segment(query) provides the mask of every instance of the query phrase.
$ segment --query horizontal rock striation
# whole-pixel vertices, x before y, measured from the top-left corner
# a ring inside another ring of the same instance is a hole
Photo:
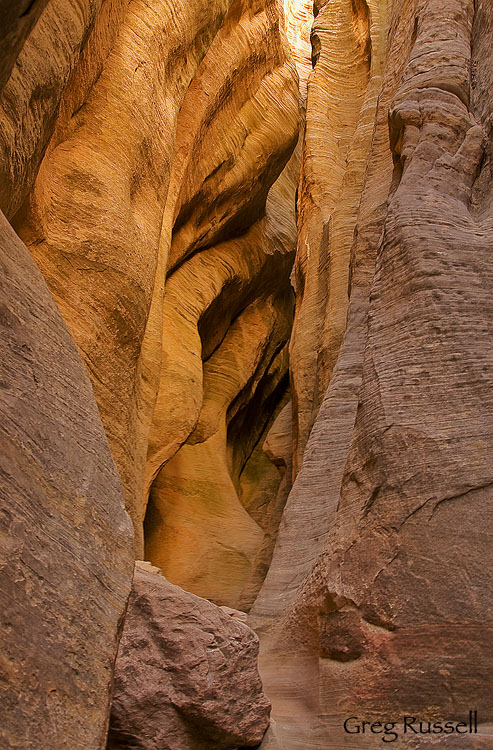
[[[492,391],[492,71],[493,11],[490,0],[316,0],[211,0],[47,0],[0,4],[0,259],[2,448],[0,455],[2,698],[0,736],[7,747],[104,748],[114,664],[135,556],[161,566],[164,576],[139,563],[118,661],[109,748],[262,748],[294,750],[381,747],[382,735],[345,732],[345,717],[397,721],[406,713],[430,721],[461,721],[477,709],[481,732],[477,736],[401,735],[401,747],[488,748],[491,723],[491,524],[493,424]],[[257,639],[243,622],[246,611],[261,637],[260,669],[273,709],[272,721],[256,668]]]
[[[493,424],[491,417],[491,265],[487,259],[492,229],[490,191],[491,60],[485,46],[491,37],[491,12],[486,4],[464,0],[392,3],[388,49],[351,255],[348,317],[344,339],[283,519],[271,569],[253,611],[252,622],[265,630],[263,668],[282,748],[381,747],[381,735],[348,735],[342,726],[346,717],[401,721],[405,713],[433,720],[466,721],[470,705],[476,707],[486,726],[492,720],[486,699],[492,638],[489,592],[491,585],[489,506],[492,482],[490,461]],[[405,747],[489,747],[488,736],[413,736],[409,733],[398,740]],[[296,553],[295,530],[308,527],[313,524],[314,544],[301,540],[300,562],[291,572]],[[322,497],[313,510],[307,498],[313,490]]]
[[[70,9],[60,0],[51,0],[28,37],[0,100],[0,193],[2,205],[42,271],[86,362],[108,439],[123,482],[127,508],[134,522],[137,554],[143,551],[143,521],[149,487],[158,472],[193,432],[202,402],[202,358],[208,358],[226,336],[229,326],[251,305],[274,311],[270,332],[257,333],[253,324],[251,341],[259,356],[244,364],[244,384],[263,377],[289,337],[291,306],[288,277],[295,246],[294,200],[297,178],[295,165],[269,199],[273,210],[266,209],[267,195],[294,150],[298,129],[298,87],[276,0],[216,0],[212,3],[126,2],[122,0],[78,4]]]
[[[59,114],[34,183],[13,223],[31,250],[56,299],[87,364],[107,435],[124,484],[127,506],[135,524],[137,548],[142,546],[142,484],[146,451],[142,447],[153,411],[154,393],[148,394],[145,380],[148,374],[142,352],[153,294],[163,286],[156,278],[160,260],[160,237],[169,182],[178,114],[187,90],[201,60],[225,16],[229,2],[175,5],[159,0],[152,3],[105,3],[99,14],[85,24],[86,45],[71,64],[74,70],[58,97]],[[30,87],[48,86],[54,91],[54,70],[38,64],[32,76],[22,65],[19,83],[12,76],[3,92],[11,107],[5,109],[6,121],[14,104],[19,108]],[[37,25],[34,31],[53,44],[61,44],[53,27],[44,30]],[[50,10],[60,24],[60,11],[50,5],[41,20],[50,21]],[[31,127],[41,129],[43,112],[29,110],[30,116],[38,118]],[[53,101],[48,115],[53,121]],[[44,73],[44,84],[36,81]],[[32,144],[30,130],[25,137]],[[32,156],[28,168],[35,168]]]
[[[294,276],[297,300],[294,330],[291,344],[292,380],[295,434],[294,472],[298,472],[309,435],[336,361],[346,325],[350,253],[373,129],[376,101],[381,82],[387,31],[387,2],[382,0],[360,1],[336,0],[317,4],[317,14],[311,33],[313,70],[308,79],[306,122],[299,196],[299,234]]]
[[[294,303],[289,277],[296,246],[295,196],[299,172],[299,80],[286,38],[281,5],[277,0],[144,0],[40,0],[14,9],[0,1],[1,36],[5,51],[0,69],[0,205],[17,236],[6,223],[6,241],[20,255],[16,266],[10,253],[7,284],[15,277],[14,303],[26,308],[33,334],[26,345],[36,355],[24,379],[24,354],[6,364],[7,414],[20,431],[5,459],[20,460],[19,476],[8,473],[1,490],[19,497],[19,519],[7,513],[5,589],[9,695],[6,741],[17,747],[49,745],[98,748],[104,746],[112,668],[131,574],[132,538],[121,503],[121,488],[97,414],[96,403],[135,531],[135,555],[143,557],[145,518],[146,550],[172,580],[228,606],[250,607],[267,570],[287,490],[289,449],[272,463],[261,447],[288,399],[288,347]],[[227,701],[216,708],[225,718],[207,717],[210,747],[259,744],[269,718],[255,668],[256,644],[248,630],[221,614],[216,625],[232,632],[229,653],[239,671],[233,680],[239,705],[229,718]],[[23,330],[7,329],[10,348],[24,353]],[[32,399],[35,405],[14,419],[11,409]],[[15,666],[33,663],[32,683]],[[194,735],[193,718],[183,722],[184,737]],[[34,606],[47,624],[34,629]],[[17,583],[28,580],[19,605]],[[24,273],[29,286],[22,292],[19,277]],[[251,683],[251,691],[240,689],[242,678]],[[73,339],[62,324],[50,291]],[[25,244],[43,276],[30,263]],[[93,388],[83,372],[81,354]],[[208,629],[202,620],[195,632]]]
[[[249,608],[258,590],[271,554],[275,530],[261,520],[276,499],[280,475],[261,452],[255,450],[286,390],[288,370],[287,344],[291,330],[293,301],[289,279],[296,243],[295,200],[300,154],[296,152],[281,175],[277,177],[295,147],[298,133],[299,103],[297,78],[282,31],[277,3],[258,4],[258,12],[253,16],[250,2],[236,3],[199,68],[179,115],[176,148],[164,224],[169,224],[169,258],[163,309],[163,345],[159,387],[149,439],[147,470],[150,500],[145,523],[145,554],[170,580],[199,595],[234,607]],[[264,512],[255,517],[249,512],[250,498],[258,497],[263,492]]]

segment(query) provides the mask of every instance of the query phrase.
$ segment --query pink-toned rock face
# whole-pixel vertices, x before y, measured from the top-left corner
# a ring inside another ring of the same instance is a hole
[[[124,510],[121,486],[102,427],[90,383],[80,357],[46,285],[27,250],[0,213],[0,640],[2,657],[0,667],[0,744],[1,748],[100,749],[105,745],[114,659],[130,586],[133,566],[131,523]]]
[[[491,623],[492,465],[493,438],[492,273],[490,248],[493,228],[491,205],[491,59],[493,20],[491,3],[462,0],[403,2],[392,3],[389,40],[375,123],[352,246],[348,317],[343,341],[292,492],[288,500],[271,569],[253,611],[252,622],[264,629],[262,669],[282,749],[382,747],[381,734],[347,734],[342,723],[347,717],[401,722],[398,746],[417,748],[445,747],[491,748],[491,685],[493,630]],[[428,719],[465,720],[475,707],[484,736],[403,736],[402,717],[406,714]]]
[[[270,719],[256,667],[257,641],[242,621],[247,610],[261,638],[260,668],[274,716],[262,745],[268,750],[370,750],[383,745],[381,735],[344,731],[344,718],[398,721],[404,715],[458,721],[477,708],[482,731],[492,726],[492,503],[493,471],[492,237],[493,3],[489,0],[315,0],[226,0],[37,0],[33,4],[0,2],[0,206],[35,259],[86,364],[92,388],[84,374],[78,352],[22,242],[2,219],[2,357],[0,367],[2,519],[0,597],[6,679],[0,682],[0,736],[8,748],[97,750],[104,745],[112,668],[131,571],[131,536],[121,504],[121,487],[98,419],[97,404],[136,533],[136,551],[161,567],[166,577],[138,568],[117,668],[110,748],[225,750],[259,744]],[[491,748],[491,738],[408,736],[399,747]]]
[[[108,750],[138,747],[142,750],[232,750],[238,746],[253,747],[259,744],[269,724],[270,703],[263,693],[257,669],[258,639],[245,623],[214,605],[171,584],[153,568],[138,562],[116,666],[114,695],[108,744]]]

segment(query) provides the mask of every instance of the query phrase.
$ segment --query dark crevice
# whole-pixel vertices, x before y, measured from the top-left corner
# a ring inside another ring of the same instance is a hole
[[[28,15],[33,8],[36,3],[37,0],[31,0],[27,7],[19,16],[19,18],[22,18]]]

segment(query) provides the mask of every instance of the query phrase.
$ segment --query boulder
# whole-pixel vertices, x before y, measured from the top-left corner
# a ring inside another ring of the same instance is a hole
[[[155,568],[137,563],[130,601],[116,666],[114,696],[111,714],[108,750],[136,748],[143,750],[226,750],[241,747],[255,747],[260,743],[269,724],[270,704],[263,692],[257,668],[258,638],[247,625],[210,602],[188,593],[167,581]]]

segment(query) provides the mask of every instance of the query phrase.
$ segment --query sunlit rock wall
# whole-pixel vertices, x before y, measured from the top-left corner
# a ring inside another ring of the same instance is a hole
[[[308,78],[312,68],[312,48],[310,39],[313,21],[313,0],[284,0],[284,13],[286,33],[299,76],[300,93],[302,105],[306,105],[307,88]]]
[[[235,351],[239,336],[247,335],[252,350],[236,374],[238,385],[230,387],[218,412],[234,402],[238,413],[255,397],[266,407],[238,450],[232,448],[236,469],[223,469],[237,485],[245,462],[281,398],[287,370],[286,348],[293,305],[288,278],[295,245],[294,202],[297,177],[295,166],[268,200],[273,209],[266,212],[267,194],[293,152],[298,132],[298,83],[277,0],[222,0],[190,3],[109,1],[71,4],[52,0],[24,43],[0,101],[0,196],[2,206],[39,265],[86,362],[113,456],[119,469],[135,530],[137,555],[143,555],[143,523],[149,484],[195,429],[203,401],[202,359],[216,368],[221,343]],[[264,537],[251,523],[255,550]],[[152,550],[159,549],[159,531],[153,528]],[[204,375],[206,389],[214,390],[210,375]]]
[[[261,448],[288,401],[288,345],[295,302],[289,279],[296,246],[295,195],[299,172],[298,134],[300,115],[298,76],[285,33],[281,4],[274,0],[223,0],[187,2],[129,0],[39,0],[33,4],[0,2],[2,61],[0,69],[0,206],[13,227],[2,228],[2,251],[6,251],[2,296],[7,349],[2,368],[2,411],[6,433],[1,491],[7,510],[2,538],[2,641],[6,668],[3,735],[9,747],[104,747],[114,660],[130,585],[132,557],[144,555],[143,525],[150,489],[146,551],[174,581],[222,603],[251,605],[267,569],[286,493],[278,495],[289,461]],[[259,742],[267,722],[268,701],[262,697],[262,717],[253,718],[245,740]],[[135,532],[135,549],[112,453]],[[248,669],[258,682],[253,647]]]
[[[274,185],[270,188],[295,147],[298,129],[298,81],[280,23],[279,7],[273,2],[253,16],[249,3],[239,3],[231,20],[219,31],[188,92],[178,119],[177,143],[165,216],[171,251],[165,287],[162,363],[159,388],[150,435],[147,471],[151,490],[145,525],[145,555],[174,582],[195,593],[232,606],[249,607],[260,585],[272,550],[269,505],[274,505],[281,474],[257,446],[288,386],[288,346],[294,301],[289,280],[296,244],[295,197],[300,159],[295,155]],[[257,487],[265,506],[260,514],[249,507],[256,502]]]
[[[293,399],[295,406],[295,440],[294,471],[298,472],[308,437],[335,363],[344,332],[348,301],[349,260],[354,228],[372,133],[376,101],[381,80],[383,55],[386,39],[386,2],[375,0],[356,2],[336,0],[316,5],[317,14],[311,34],[314,69],[308,80],[305,133],[299,199],[299,236],[294,278],[297,298],[296,316],[291,348]]]

